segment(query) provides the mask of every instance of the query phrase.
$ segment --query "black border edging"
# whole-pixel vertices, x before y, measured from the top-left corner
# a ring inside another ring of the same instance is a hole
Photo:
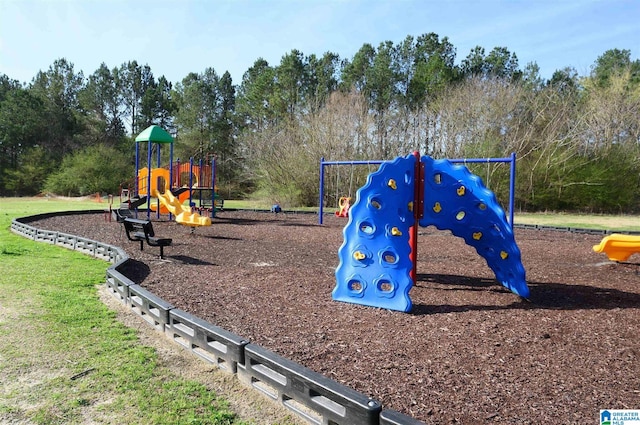
[[[166,336],[203,359],[230,373],[236,374],[239,365],[245,364],[245,347],[249,341],[224,329],[209,323],[185,311],[175,308],[169,311],[168,322],[165,331]]]
[[[381,404],[365,395],[298,364],[258,345],[250,344],[245,347],[245,359],[244,366],[238,368],[238,378],[246,384],[255,388],[275,400],[279,400],[283,405],[313,423],[321,423],[367,424],[378,425],[381,408]],[[311,409],[318,417],[304,408],[300,408],[299,404]]]
[[[105,283],[108,292],[157,330],[167,337],[205,360],[218,365],[220,369],[235,375],[240,381],[270,397],[303,419],[313,424],[358,425],[415,425],[421,422],[393,410],[384,410],[379,402],[345,385],[341,384],[232,333],[178,309],[132,281],[118,270],[131,260],[122,248],[81,237],[60,232],[39,229],[27,224],[38,220],[58,216],[94,214],[103,214],[104,210],[87,210],[40,214],[12,220],[11,231],[35,241],[56,245],[111,262],[107,270]]]

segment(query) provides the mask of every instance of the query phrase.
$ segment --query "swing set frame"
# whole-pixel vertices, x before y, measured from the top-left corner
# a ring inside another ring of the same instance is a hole
[[[515,189],[516,169],[516,155],[514,151],[509,157],[497,158],[478,158],[452,159],[448,160],[453,163],[459,163],[463,164],[474,163],[510,163],[510,168],[509,191],[508,214],[508,222],[513,230],[514,220]],[[327,161],[322,156],[320,160],[319,189],[319,200],[318,221],[321,226],[323,223],[323,215],[325,168],[326,166],[341,165],[379,165],[386,161],[382,160]]]

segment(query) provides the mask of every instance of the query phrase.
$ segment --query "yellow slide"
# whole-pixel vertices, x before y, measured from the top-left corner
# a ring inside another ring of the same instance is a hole
[[[168,190],[163,194],[157,191],[154,194],[167,209],[170,212],[176,216],[176,222],[192,227],[199,226],[211,226],[211,219],[208,217],[204,217],[197,213],[192,213],[189,207],[182,206],[182,202],[177,198]]]
[[[189,190],[186,190],[182,192],[176,197],[181,205],[188,199],[189,199]],[[167,214],[171,212],[164,204],[159,205],[159,210],[160,214]],[[158,207],[153,201],[150,206],[150,209],[155,212],[157,211]],[[153,192],[156,193],[157,195],[157,192]]]
[[[602,239],[599,245],[594,245],[593,250],[598,253],[603,252],[607,254],[609,260],[619,262],[626,261],[633,253],[640,253],[640,236],[621,234],[616,234],[614,233]]]

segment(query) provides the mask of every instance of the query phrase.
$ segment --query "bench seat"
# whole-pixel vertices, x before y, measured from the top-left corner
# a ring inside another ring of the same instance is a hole
[[[172,239],[156,237],[154,231],[151,221],[132,218],[125,218],[123,222],[128,239],[132,241],[140,241],[140,250],[143,250],[145,240],[149,246],[158,247],[160,248],[160,257],[162,260],[164,256],[163,247],[172,245]]]

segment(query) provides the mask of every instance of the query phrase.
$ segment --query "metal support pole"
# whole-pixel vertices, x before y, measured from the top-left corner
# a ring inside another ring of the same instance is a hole
[[[134,195],[139,197],[139,174],[138,176],[139,170],[139,154],[140,156],[139,142],[136,142],[135,157],[135,178],[134,191]]]
[[[173,186],[173,155],[174,151],[173,150],[174,146],[172,141],[170,144],[170,149],[169,170],[169,190],[171,193]],[[169,220],[172,220],[172,214],[169,210]]]
[[[323,209],[324,187],[324,157],[321,157],[320,162],[320,176],[319,199],[319,224],[322,225],[323,223]]]
[[[188,187],[189,193],[189,207],[191,207],[192,201],[192,197],[193,177],[193,157],[190,157],[190,161],[189,162],[190,166],[189,181],[189,189]]]
[[[149,140],[147,146],[148,151],[147,152],[147,167],[148,171],[147,176],[147,219],[151,218],[150,217],[150,205],[151,189],[150,191],[151,185],[151,172],[152,158],[151,141]]]
[[[511,155],[510,174],[510,185],[509,208],[509,222],[511,227],[513,231],[514,225],[514,219],[515,197],[515,193],[516,171],[516,155],[514,151]]]
[[[158,143],[157,146],[158,146],[156,158],[156,167],[159,168],[161,167],[161,144]],[[156,209],[157,215],[156,213],[156,218],[159,219],[160,217],[160,201],[158,198],[156,201],[157,206]],[[158,186],[159,181],[156,178],[156,184],[158,192],[160,192],[160,188]],[[164,191],[167,187],[163,188]],[[165,181],[165,185],[166,187],[166,182]]]
[[[216,186],[215,187],[216,180],[215,178],[216,174],[216,159],[215,155],[212,155],[211,162],[211,176],[212,198],[212,203],[211,218],[215,218],[216,206],[215,208]]]
[[[198,162],[199,166],[197,181],[198,183],[198,207],[202,207],[202,202],[203,196],[202,191],[203,173],[204,175],[203,166],[203,160],[201,157]]]

